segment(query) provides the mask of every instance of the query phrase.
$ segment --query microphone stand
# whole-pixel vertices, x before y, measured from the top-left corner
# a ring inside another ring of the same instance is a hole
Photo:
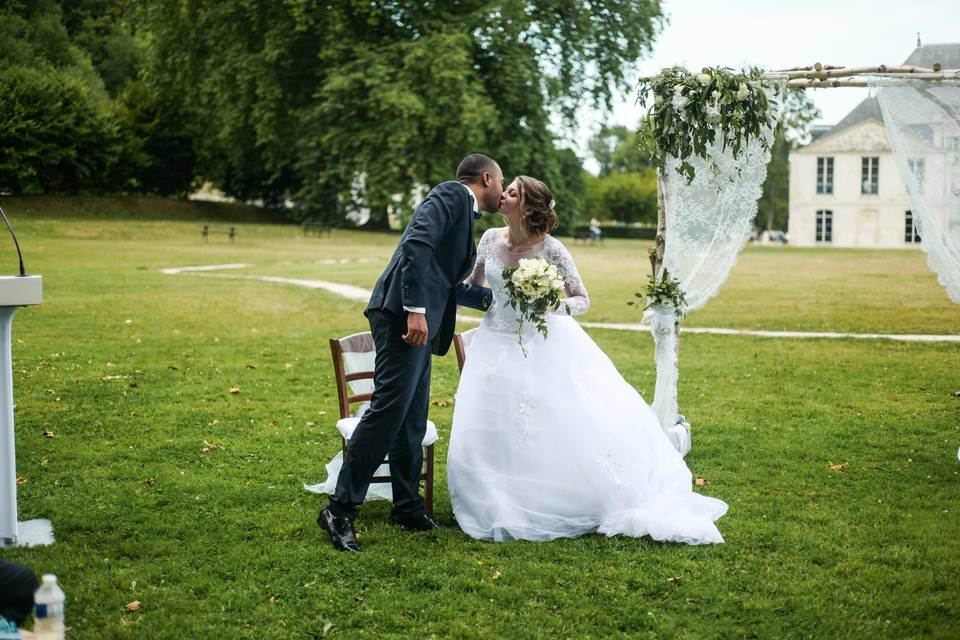
[[[25,270],[22,254],[17,238],[6,214],[0,206],[0,215],[2,215],[4,221],[14,241],[19,259],[19,277],[25,277],[28,275]]]

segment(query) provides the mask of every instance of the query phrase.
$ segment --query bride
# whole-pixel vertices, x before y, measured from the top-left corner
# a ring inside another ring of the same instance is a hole
[[[447,464],[448,484],[453,511],[461,528],[473,538],[495,541],[518,539],[541,541],[596,532],[694,544],[719,543],[724,540],[713,522],[727,511],[725,502],[693,492],[690,470],[662,430],[653,411],[618,372],[612,363],[563,307],[547,315],[548,339],[544,339],[528,321],[523,335],[526,357],[517,342],[517,312],[505,304],[503,269],[540,254],[564,276],[569,313],[575,316],[589,310],[589,298],[570,254],[561,242],[548,234],[558,223],[549,187],[534,178],[519,175],[502,194],[499,212],[506,218],[507,227],[487,230],[479,243],[476,267],[467,282],[482,285],[486,278],[494,292],[494,301],[471,342],[457,393]]]

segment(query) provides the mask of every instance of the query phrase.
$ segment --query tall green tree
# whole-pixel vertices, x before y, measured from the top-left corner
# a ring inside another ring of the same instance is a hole
[[[372,210],[371,224],[382,225],[397,193],[408,202],[417,185],[431,185],[450,177],[461,156],[477,150],[499,159],[508,177],[519,172],[538,176],[560,191],[580,183],[579,175],[570,176],[570,154],[559,149],[548,125],[553,113],[572,123],[578,106],[585,100],[606,108],[617,90],[624,89],[630,68],[649,48],[661,22],[659,0],[553,0],[529,2],[346,0],[321,6],[312,0],[136,0],[138,29],[145,33],[145,82],[165,95],[181,96],[183,112],[196,124],[199,160],[203,174],[230,194],[274,202],[293,196],[302,216],[339,221],[350,206],[361,205]],[[579,198],[565,198],[574,207]]]
[[[809,124],[822,115],[804,90],[788,90],[781,104],[781,114],[771,149],[771,159],[767,167],[767,175],[763,188],[763,193],[758,203],[758,214],[754,224],[760,230],[786,229],[789,209],[789,153],[807,139]]]

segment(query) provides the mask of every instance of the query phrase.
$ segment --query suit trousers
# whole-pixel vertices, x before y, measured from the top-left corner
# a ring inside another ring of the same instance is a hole
[[[330,510],[334,515],[354,518],[365,497],[371,480],[377,469],[388,455],[392,485],[394,513],[420,513],[426,508],[419,492],[419,483],[423,460],[422,443],[426,430],[429,400],[431,364],[430,344],[417,348],[406,344],[401,337],[406,331],[405,323],[393,313],[383,310],[369,310],[368,317],[376,350],[374,374],[374,389],[368,410],[364,413],[349,442],[334,494],[330,499]]]

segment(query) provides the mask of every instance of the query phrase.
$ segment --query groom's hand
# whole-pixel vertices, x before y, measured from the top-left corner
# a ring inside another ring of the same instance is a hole
[[[425,314],[415,313],[408,313],[407,318],[407,332],[402,336],[402,340],[409,345],[418,347],[426,345],[429,332]]]

